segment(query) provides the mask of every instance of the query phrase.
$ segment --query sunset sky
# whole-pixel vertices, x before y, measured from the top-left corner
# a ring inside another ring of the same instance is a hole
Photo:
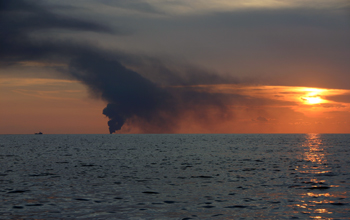
[[[316,1],[282,0],[192,0],[88,0],[32,1],[18,0],[12,1],[0,0],[0,134],[31,134],[41,131],[46,134],[155,133],[350,133],[350,4],[348,0],[320,0]]]

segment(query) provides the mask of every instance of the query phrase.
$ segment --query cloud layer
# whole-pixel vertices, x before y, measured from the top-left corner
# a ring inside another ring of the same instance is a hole
[[[102,112],[110,119],[108,123],[110,133],[120,130],[126,120],[137,120],[141,130],[146,128],[150,132],[171,132],[176,126],[180,113],[189,109],[197,109],[199,114],[206,117],[205,110],[208,105],[224,111],[224,98],[220,96],[178,88],[164,88],[123,65],[121,61],[133,63],[134,69],[141,65],[140,59],[118,53],[105,50],[83,41],[62,39],[48,38],[38,40],[30,34],[48,29],[70,29],[78,31],[85,30],[99,32],[115,33],[114,31],[104,26],[93,23],[70,18],[58,15],[43,7],[32,2],[23,1],[14,3],[2,0],[2,14],[1,25],[5,30],[7,34],[2,36],[1,43],[2,50],[0,54],[1,62],[3,66],[33,61],[42,63],[51,62],[65,64],[67,68],[57,68],[61,71],[85,84],[94,95],[108,102],[107,106]],[[176,75],[176,71],[172,71],[160,63],[148,59],[147,64],[150,69],[158,69],[155,74],[162,72],[165,84],[176,81],[178,85],[189,83],[195,83],[195,77],[201,76],[197,83],[214,79],[214,83],[219,78],[207,72],[198,73],[199,70],[187,73],[183,77]],[[154,128],[149,130],[150,124]]]
[[[350,37],[349,6],[342,1],[337,1],[331,4],[324,2],[316,7],[300,2],[285,1],[282,5],[272,1],[266,1],[263,5],[241,1],[234,4],[224,1],[215,2],[204,0],[199,5],[186,1],[171,1],[166,3],[157,1],[135,1],[131,3],[123,1],[86,1],[82,4],[78,2],[64,1],[58,3],[24,0],[12,1],[0,0],[0,27],[3,34],[0,35],[0,67],[9,68],[30,65],[43,69],[51,69],[86,85],[93,96],[104,100],[107,104],[102,113],[109,118],[108,126],[111,133],[119,131],[126,122],[126,129],[135,129],[139,132],[169,133],[192,129],[201,132],[216,132],[235,131],[229,121],[239,121],[240,115],[249,115],[254,123],[271,123],[275,111],[266,106],[285,106],[279,111],[300,119],[300,115],[285,107],[296,103],[263,97],[254,97],[241,93],[229,93],[195,86],[221,84],[245,84],[294,85],[349,89],[349,68],[350,46],[347,41]]]

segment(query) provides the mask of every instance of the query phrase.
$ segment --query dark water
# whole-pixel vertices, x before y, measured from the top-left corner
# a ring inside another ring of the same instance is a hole
[[[0,199],[0,218],[5,219],[350,219],[350,134],[289,134],[239,135],[235,134],[219,135],[201,135],[0,135]]]

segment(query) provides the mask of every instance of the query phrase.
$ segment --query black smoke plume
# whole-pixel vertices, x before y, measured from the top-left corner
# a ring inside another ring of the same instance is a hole
[[[196,112],[195,116],[199,121],[203,120],[203,126],[208,126],[205,118],[209,117],[208,113],[203,113],[203,109],[213,104],[224,114],[226,110],[227,97],[216,94],[208,94],[187,88],[175,87],[165,87],[159,85],[186,85],[200,83],[207,81],[215,83],[221,80],[214,74],[203,72],[195,68],[186,68],[187,72],[180,74],[160,62],[150,59],[145,59],[112,51],[108,51],[81,40],[64,40],[56,38],[42,36],[38,38],[33,36],[39,33],[43,33],[52,29],[67,29],[71,31],[89,31],[111,33],[118,33],[118,31],[97,23],[71,18],[54,13],[54,8],[44,7],[41,1],[32,1],[18,0],[14,1],[0,0],[0,49],[0,66],[14,65],[24,61],[29,61],[57,63],[63,63],[69,68],[63,68],[59,70],[87,85],[91,92],[108,103],[102,113],[110,119],[108,122],[110,134],[120,129],[127,120],[135,120],[137,124],[155,128],[147,131],[152,132],[170,132],[175,128],[180,117],[181,112],[191,110]],[[142,75],[138,73],[138,69],[145,69]],[[124,63],[129,63],[133,68],[126,67]],[[152,80],[146,77],[148,71],[152,71],[148,75]]]
[[[99,93],[102,98],[108,102],[107,106],[102,112],[111,120],[108,122],[110,133],[120,130],[126,119],[136,116],[141,118],[148,119],[152,118],[154,114],[157,110],[166,108],[165,103],[173,98],[166,90],[159,87],[147,79],[135,72],[126,68],[116,60],[111,60],[95,54],[86,54],[86,53],[71,61],[70,66],[70,73],[76,78],[88,85],[90,89],[97,93]]]

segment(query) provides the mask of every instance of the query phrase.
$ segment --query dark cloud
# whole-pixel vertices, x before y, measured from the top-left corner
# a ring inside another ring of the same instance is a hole
[[[144,126],[140,128],[149,132],[170,132],[177,126],[181,112],[196,110],[196,118],[202,120],[211,116],[205,109],[209,106],[213,106],[222,113],[226,112],[227,97],[216,94],[195,91],[190,89],[172,88],[164,88],[153,82],[132,69],[125,66],[122,62],[127,63],[136,69],[141,66],[145,67],[145,59],[135,58],[130,55],[104,50],[83,41],[52,38],[46,38],[39,40],[31,37],[31,33],[56,28],[69,29],[77,31],[114,32],[108,28],[94,23],[79,20],[55,14],[33,1],[7,1],[1,0],[1,16],[0,25],[4,34],[1,35],[1,48],[0,57],[2,66],[15,64],[24,61],[55,62],[65,63],[68,67],[59,69],[63,72],[87,85],[91,92],[108,103],[103,112],[109,119],[108,125],[111,133],[119,130],[127,120],[138,120],[138,124]],[[155,65],[156,61],[148,59],[147,65],[149,70],[155,71],[154,79],[163,74],[164,84],[174,84],[178,85],[195,84],[195,79],[201,76],[199,83],[210,82],[218,82],[219,78],[213,74],[193,68],[188,70],[180,76],[176,74],[180,71],[173,71],[159,62]],[[152,127],[156,129],[149,130],[148,127]]]
[[[166,19],[139,18],[133,27],[140,29],[142,40],[133,41],[139,48],[155,53],[161,53],[168,51],[176,56],[194,61],[219,72],[230,72],[241,78],[251,77],[257,80],[260,76],[262,84],[305,86],[316,87],[341,88],[348,89],[350,77],[348,73],[349,66],[348,57],[350,57],[350,45],[347,41],[350,37],[350,20],[348,16],[348,9],[344,7],[318,7],[265,9],[235,10],[227,12],[191,13]]]
[[[347,107],[341,104],[335,103],[337,104],[329,103],[323,103],[319,105],[324,108],[344,108]]]
[[[194,85],[238,83],[242,82],[234,77],[224,76],[208,70],[188,65],[172,63],[143,55],[135,55],[101,47],[76,36],[82,36],[81,32],[123,35],[119,28],[113,29],[99,22],[92,22],[93,18],[81,19],[59,13],[62,8],[52,5],[44,5],[45,1],[30,1],[20,0],[14,1],[0,0],[0,66],[16,65],[22,62],[32,61],[44,63],[61,63],[61,67],[49,64],[55,69],[86,84],[92,95],[108,102],[103,112],[109,119],[108,125],[111,133],[121,129],[126,122],[138,127],[141,132],[171,133],[182,123],[195,123],[209,132],[214,124],[218,127],[219,123],[228,121],[235,117],[231,106],[235,105],[255,111],[267,105],[274,106],[284,105],[292,106],[294,103],[230,94],[214,93],[208,89],[200,89]],[[191,57],[194,53],[207,57],[209,61],[225,59],[229,61],[230,71],[243,75],[248,71],[254,72],[255,76],[268,71],[276,72],[280,75],[292,73],[287,81],[291,78],[307,82],[309,79],[304,72],[296,72],[300,60],[303,65],[311,66],[336,63],[339,70],[337,76],[348,72],[349,45],[344,43],[348,32],[346,26],[337,13],[333,14],[323,11],[301,10],[258,10],[230,13],[215,13],[203,16],[187,16],[165,20],[147,20],[152,24],[141,30],[151,32],[166,26],[165,30],[172,30],[163,36],[164,29],[155,35],[151,34],[150,38],[154,41],[164,41],[163,44],[154,44],[135,38],[139,42],[152,48],[158,45],[166,45],[160,49]],[[109,1],[105,0],[107,4],[146,13],[159,13],[156,9],[144,2]],[[47,33],[58,29],[78,34],[70,38],[64,38]],[[338,80],[328,74],[327,80],[314,70],[310,73],[320,77],[313,79],[333,82],[329,78],[339,84]],[[257,121],[269,120],[270,117],[255,115]],[[115,23],[123,25],[122,29],[131,24],[122,20]],[[140,18],[133,18],[132,25],[139,25]],[[334,34],[327,34],[330,29],[335,30]],[[347,80],[339,80],[348,87]],[[212,44],[217,52],[210,50]],[[226,29],[225,35],[220,28]],[[65,10],[75,10],[69,7]],[[297,77],[298,73],[304,77]]]
[[[112,32],[114,31],[102,25],[58,15],[48,10],[39,4],[36,4],[41,1],[27,1],[23,0],[13,1],[0,0],[0,8],[1,12],[0,17],[0,27],[1,31],[0,40],[0,45],[1,49],[0,54],[0,63],[5,64],[9,64],[13,62],[28,60],[46,59],[57,57],[58,54],[63,58],[63,54],[68,55],[78,47],[83,47],[76,43],[59,41],[56,39],[44,39],[38,40],[32,37],[31,34],[40,31],[59,28],[76,30]]]
[[[110,132],[112,133],[120,129],[126,120],[127,119],[136,116],[151,121],[155,115],[160,109],[164,110],[168,110],[168,102],[171,102],[172,96],[165,90],[159,87],[147,79],[135,72],[126,68],[116,60],[110,59],[94,53],[84,53],[70,62],[70,74],[85,84],[93,91],[109,103],[103,111],[103,113],[111,119],[109,122]]]
[[[117,7],[130,10],[133,11],[145,13],[156,14],[163,14],[163,13],[150,4],[149,3],[138,0],[129,1],[121,0],[103,0],[99,2],[101,2],[106,5],[111,6]]]
[[[336,102],[346,103],[350,103],[350,95],[337,95],[333,96],[326,96],[325,99],[330,100]]]
[[[267,121],[269,120],[264,117],[260,116],[257,118],[252,120],[254,121],[263,122],[261,123],[269,122]]]
[[[11,1],[1,0],[0,3],[1,31],[6,34],[0,35],[5,38],[9,38],[14,37],[19,34],[29,34],[32,32],[45,29],[53,29],[58,28],[78,30],[98,31],[109,32],[113,32],[115,31],[103,25],[85,21],[80,19],[63,16],[53,13],[54,9],[55,8],[51,7],[51,11],[39,4],[42,1],[31,1],[21,0]]]
[[[208,84],[215,84],[232,83],[234,84],[242,82],[240,80],[233,76],[228,75],[224,76],[214,72],[215,71],[209,71],[202,68],[196,67],[192,65],[182,63],[178,64],[174,62],[171,63],[164,60],[148,57],[143,56],[133,57],[123,56],[122,61],[125,65],[129,66],[142,74],[146,75],[149,79],[160,85],[165,86],[182,86]]]

